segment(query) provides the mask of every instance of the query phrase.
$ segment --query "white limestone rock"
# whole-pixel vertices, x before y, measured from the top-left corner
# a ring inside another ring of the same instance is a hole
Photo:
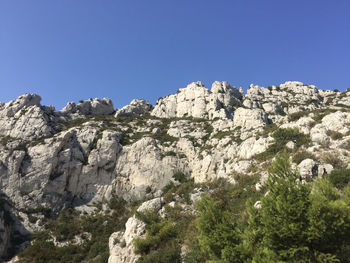
[[[314,160],[310,159],[304,159],[298,166],[299,172],[302,178],[309,180],[312,178],[317,176],[318,174],[318,166]]]
[[[249,159],[254,156],[265,151],[268,147],[270,143],[273,140],[270,138],[259,138],[257,141],[255,137],[251,137],[242,142],[242,143],[239,148],[238,153],[239,158],[245,160]]]
[[[152,104],[145,100],[139,99],[134,99],[136,100],[132,100],[130,104],[125,106],[122,108],[116,111],[115,117],[135,117],[140,116],[149,112],[153,109],[153,108]]]
[[[143,238],[145,233],[145,223],[136,218],[134,214],[134,216],[128,219],[125,225],[125,231],[123,232],[119,231],[112,234],[109,239],[109,245],[110,255],[108,263],[123,263],[136,262],[140,256],[134,253],[135,248],[133,242],[134,238]],[[156,213],[162,208],[163,202],[162,198],[158,197],[144,202],[138,207],[137,212],[144,212],[150,210],[156,212]]]
[[[322,123],[327,130],[333,130],[341,133],[344,134],[350,131],[350,113],[338,111],[333,113],[329,114],[322,118]]]
[[[250,86],[244,99],[243,105],[249,108],[258,108],[262,107],[267,113],[271,114],[270,118],[274,119],[274,115],[293,112],[305,110],[313,110],[321,107],[323,103],[323,98],[316,87],[312,85],[306,85],[300,82],[292,81],[288,81],[278,86],[271,86],[267,88],[252,85]]]
[[[94,98],[96,99],[83,100],[81,101],[77,104],[73,102],[69,102],[61,111],[61,113],[66,114],[73,114],[75,113],[85,115],[106,115],[111,114],[114,112],[114,108],[113,103],[109,98]]]
[[[4,104],[0,108],[0,136],[9,136],[15,138],[27,139],[29,140],[50,135],[55,131],[52,124],[51,126],[51,120],[49,115],[50,109],[40,106],[41,96],[34,94],[26,94],[21,96],[16,99]]]
[[[294,122],[288,122],[281,125],[280,128],[284,129],[289,128],[298,128],[301,133],[308,134],[310,133],[310,130],[312,126],[316,122],[310,117],[301,117],[301,118]]]
[[[192,121],[188,120],[177,120],[179,121],[174,121],[170,123],[169,128],[167,132],[168,135],[179,138],[189,137],[193,137],[197,139],[201,138],[206,135],[206,133],[202,126],[194,124]]]
[[[234,109],[233,105],[235,101],[239,103],[243,96],[238,90],[230,85],[226,82],[214,82],[210,92],[200,81],[189,84],[186,88],[179,89],[178,93],[159,99],[151,114],[154,116],[164,118],[185,117],[189,117],[211,119],[217,118],[228,119],[232,119],[232,116]]]
[[[6,118],[13,117],[18,112],[23,109],[31,106],[35,106],[39,107],[41,106],[40,104],[41,98],[39,95],[35,94],[25,94],[21,96],[20,96],[16,99],[4,104],[0,107],[0,117],[8,117]]]
[[[149,211],[158,212],[161,208],[163,204],[163,198],[161,198],[157,197],[157,198],[152,199],[142,203],[139,207],[138,206],[137,212],[142,212]]]
[[[320,164],[318,167],[318,175],[321,176],[325,175],[326,174],[330,174],[333,170],[334,169],[332,165],[330,164]]]
[[[259,109],[248,109],[240,107],[236,111],[235,110],[233,122],[234,120],[234,126],[238,127],[239,125],[242,129],[246,130],[255,129],[259,127],[265,126],[268,122],[267,115],[263,110]]]
[[[109,247],[110,255],[107,263],[136,263],[140,256],[140,255],[135,254],[134,250],[135,250],[132,240],[137,237],[138,238],[142,237],[145,232],[145,223],[139,220],[134,216],[129,218],[125,225],[126,228],[124,232],[119,231],[112,234],[109,239]]]
[[[327,134],[327,128],[322,124],[316,124],[310,131],[310,135],[312,142],[314,142],[324,146],[328,146],[330,142],[330,139],[328,135]]]
[[[148,137],[144,137],[130,146],[124,147],[120,154],[118,156],[115,173],[117,174],[114,182],[116,194],[128,200],[133,199],[142,198],[145,194],[146,188],[150,187],[154,190],[163,189],[172,179],[173,174],[177,171],[184,171],[185,167],[185,164],[174,156],[163,156],[160,143],[155,139]]]

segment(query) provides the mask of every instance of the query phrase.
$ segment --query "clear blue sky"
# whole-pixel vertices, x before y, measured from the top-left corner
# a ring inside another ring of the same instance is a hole
[[[237,87],[241,86],[245,89],[252,83],[263,86],[283,83],[288,80],[299,80],[305,83],[317,85],[320,89],[350,89],[350,0],[344,0],[101,0],[0,0],[0,102],[9,101],[24,93],[37,93],[42,96],[44,105],[53,105],[60,109],[69,101],[99,97],[110,97],[117,108],[126,105],[134,98],[143,98],[155,103],[157,98],[173,93],[193,81],[201,80],[208,88],[214,80],[225,80]]]

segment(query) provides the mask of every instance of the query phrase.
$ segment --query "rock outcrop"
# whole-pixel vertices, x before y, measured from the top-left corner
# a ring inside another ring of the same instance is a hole
[[[85,100],[80,101],[77,105],[75,102],[70,102],[63,108],[61,112],[65,114],[71,114],[94,115],[106,115],[111,114],[114,112],[114,108],[113,103],[110,99],[106,98],[97,98],[93,99]]]
[[[244,99],[243,105],[249,108],[263,108],[266,113],[273,115],[289,114],[294,112],[308,110],[314,110],[322,106],[324,98],[319,93],[318,89],[313,85],[306,85],[301,82],[293,81],[288,81],[278,86],[271,86],[267,88],[252,85],[250,86]],[[273,118],[276,116],[270,116]]]
[[[153,105],[150,103],[144,100],[134,99],[136,100],[132,100],[130,104],[125,106],[122,108],[116,111],[115,117],[135,117],[140,116],[149,112],[153,109]]]
[[[109,239],[109,245],[110,255],[108,263],[135,263],[139,259],[139,255],[135,254],[134,249],[133,238],[140,238],[144,237],[145,231],[145,223],[133,216],[128,219],[125,225],[125,231],[116,232],[111,235]],[[139,212],[152,211],[157,213],[162,207],[162,198],[156,198],[145,202],[141,204],[137,210]]]
[[[52,108],[48,107],[43,107],[40,105],[41,97],[35,94],[26,94],[19,97],[15,100],[11,101],[0,106],[0,135],[24,139],[31,139],[43,137],[51,135],[55,132],[52,123],[52,119],[50,115],[52,112]]]
[[[162,118],[189,117],[211,119],[219,118],[228,119],[233,119],[234,105],[240,105],[242,94],[235,88],[226,82],[221,82],[215,81],[212,86],[212,90],[208,90],[201,82],[194,82],[190,84],[185,88],[179,89],[178,93],[159,99],[151,114],[151,115]]]
[[[210,91],[200,82],[194,82],[172,95],[159,99],[154,108],[148,101],[134,100],[128,105],[116,111],[115,115],[112,101],[108,99],[90,99],[77,104],[70,103],[61,111],[40,104],[40,95],[26,94],[10,102],[0,104],[0,183],[2,194],[12,204],[11,215],[15,223],[9,225],[4,210],[0,211],[0,228],[1,232],[0,251],[4,256],[11,245],[9,236],[26,234],[42,229],[44,222],[42,214],[51,217],[67,206],[86,213],[92,213],[96,207],[116,196],[131,201],[150,196],[159,197],[163,188],[171,183],[178,184],[173,174],[180,173],[186,178],[193,178],[196,183],[225,177],[231,182],[236,182],[239,174],[259,175],[261,179],[256,188],[261,188],[267,176],[266,167],[273,157],[268,154],[271,147],[276,145],[274,131],[293,128],[306,138],[302,146],[294,138],[288,140],[283,147],[295,155],[302,151],[310,153],[297,165],[303,180],[309,180],[330,172],[340,165],[347,167],[350,154],[350,133],[349,92],[319,91],[314,85],[305,85],[300,82],[289,82],[267,88],[251,85],[246,95],[226,82],[214,82]],[[111,262],[136,262],[138,256],[133,253],[132,238],[144,235],[144,223],[131,216],[125,230],[114,233],[110,239]],[[140,211],[150,208],[161,211],[163,206],[163,200],[159,198],[140,205]],[[39,219],[34,222],[29,218],[34,215]],[[200,191],[195,199],[200,198]]]

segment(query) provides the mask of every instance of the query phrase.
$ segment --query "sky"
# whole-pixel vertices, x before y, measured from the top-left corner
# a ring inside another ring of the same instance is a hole
[[[60,110],[67,102],[98,97],[110,97],[117,109],[125,105],[133,99],[145,99],[154,104],[158,98],[174,93],[194,81],[201,80],[208,89],[215,80],[226,81],[245,90],[252,84],[263,86],[276,85],[292,79],[315,85],[319,88],[344,90],[350,87],[350,0],[152,0],[0,0],[0,101],[6,102],[26,93],[36,93],[42,96],[42,105],[53,105]]]

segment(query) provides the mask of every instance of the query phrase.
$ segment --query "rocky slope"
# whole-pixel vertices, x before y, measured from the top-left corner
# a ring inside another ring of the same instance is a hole
[[[72,206],[76,210],[89,214],[115,196],[131,201],[141,199],[150,195],[155,198],[150,205],[160,212],[162,205],[161,190],[171,182],[176,182],[172,176],[179,172],[199,183],[218,178],[226,178],[233,184],[236,180],[234,174],[259,174],[260,181],[255,187],[260,188],[266,178],[266,165],[280,149],[287,149],[294,157],[294,164],[298,166],[302,177],[307,180],[330,172],[341,164],[349,166],[350,134],[350,91],[340,92],[318,90],[315,86],[291,81],[267,88],[251,85],[246,94],[226,82],[215,81],[210,91],[200,82],[194,82],[172,95],[159,99],[154,107],[144,100],[133,100],[130,104],[115,112],[112,101],[108,99],[92,99],[69,104],[60,111],[40,104],[41,96],[34,94],[25,94],[12,101],[0,104],[0,183],[1,187],[0,234],[0,256],[4,258],[27,245],[26,236],[43,228],[47,218],[54,217],[61,210]],[[127,221],[125,231],[115,232],[110,239],[110,262],[135,262],[137,258],[132,256],[133,237],[142,235],[145,225],[133,216]],[[285,136],[286,130],[294,134]],[[115,244],[114,239],[123,240]]]

